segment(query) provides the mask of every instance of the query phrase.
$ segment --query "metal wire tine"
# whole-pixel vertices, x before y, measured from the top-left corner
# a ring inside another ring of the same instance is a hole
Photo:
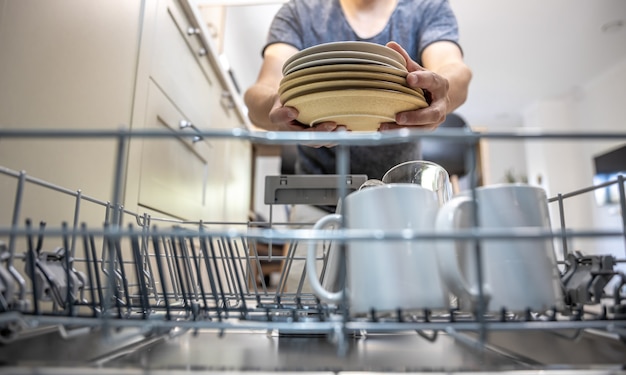
[[[30,276],[32,287],[33,309],[34,315],[40,315],[40,311],[39,306],[37,277],[35,271],[35,264],[37,260],[36,253],[33,243],[33,235],[31,232],[31,223],[30,219],[26,219],[25,225],[27,230],[28,260],[28,272]]]
[[[252,289],[254,292],[255,296],[259,297],[259,291],[257,285],[257,280],[255,276],[262,275],[260,264],[260,260],[256,248],[255,243],[248,238],[242,240],[242,244],[244,248],[245,252],[245,258],[247,263],[246,276],[246,282],[252,283]],[[266,295],[268,289],[264,287],[265,285],[264,278],[261,276],[261,285],[263,290]],[[248,219],[246,226],[246,229],[249,230],[252,226],[252,220]],[[255,274],[254,269],[256,265],[252,262],[258,263],[258,273]],[[269,210],[271,215],[272,208],[270,204]],[[250,254],[252,250],[255,254]],[[255,260],[250,260],[253,256]],[[254,250],[251,249],[254,247]]]
[[[221,322],[222,319],[220,301],[220,296],[226,317],[228,317],[227,302],[218,268],[218,262],[216,256],[212,237],[209,236],[208,238],[203,236],[203,240],[201,244],[203,253],[205,260],[207,271],[209,274],[209,279],[217,310],[218,318]],[[209,262],[209,258],[213,264],[212,267]]]
[[[79,226],[78,222],[80,214],[80,208],[83,197],[81,190],[77,190],[75,197],[75,206],[73,218],[72,232],[70,245],[69,252],[69,263],[71,274],[80,280],[83,285],[79,285],[77,289],[77,293],[80,293],[74,298],[78,301],[74,301],[74,303],[78,302],[83,304],[84,300],[84,293],[85,281],[82,277],[82,274],[75,269],[74,267],[76,240],[78,233]],[[66,248],[66,254],[68,251]]]
[[[195,280],[188,248],[187,243],[188,239],[190,241],[192,240],[182,233],[179,237],[179,241],[181,253],[182,269],[183,275],[187,285],[189,306],[194,317],[194,319],[197,318],[197,307],[199,299],[198,289]]]
[[[123,174],[126,158],[127,150],[126,150],[128,141],[126,135],[120,132],[117,138],[116,161],[113,179],[113,192],[112,201],[115,208],[113,219],[113,223],[114,223],[121,227],[121,215],[122,211],[116,208],[121,207],[123,187]]]
[[[624,236],[625,252],[626,255],[626,191],[625,193],[626,188],[625,185],[626,181],[625,176],[621,174],[617,177],[620,202],[620,207],[622,223],[622,228]]]
[[[200,294],[204,307],[205,312],[208,311],[209,305],[208,307],[208,302],[206,298],[206,294],[203,281],[202,282],[201,263],[197,253],[194,243],[193,238],[190,238],[190,247],[197,278],[198,282],[198,285],[200,289]]]
[[[192,236],[182,235],[178,238],[180,238],[181,251],[184,262],[185,267],[184,267],[188,282],[190,294],[192,291],[196,301],[199,300],[198,282],[199,280],[197,278],[198,274],[193,272],[192,261],[192,257],[190,257],[190,246],[189,246],[193,241]]]
[[[249,290],[248,286],[246,282],[241,282],[247,280],[246,273],[247,268],[244,264],[243,259],[247,259],[248,256],[246,250],[245,241],[245,237],[240,237],[239,240],[243,247],[241,251],[236,239],[232,239],[232,247],[235,255],[239,265],[239,269],[241,273],[240,277],[236,278],[239,280],[241,292],[248,294]],[[243,258],[241,255],[242,251],[244,254]]]
[[[302,293],[302,291],[306,277],[307,274],[306,267],[304,267],[302,272],[300,276],[300,281],[299,279],[298,287],[296,293],[296,298],[301,297]]]
[[[183,305],[186,309],[191,309],[191,304],[189,300],[190,296],[186,288],[182,269],[180,262],[180,258],[177,250],[176,239],[175,235],[171,234],[170,241],[172,252],[173,258],[173,262],[175,269],[175,275],[177,276],[179,284],[181,290],[181,294]]]
[[[105,314],[109,310],[111,301],[114,300],[118,318],[122,318],[121,303],[115,277],[116,273],[115,268],[115,251],[114,240],[112,236],[108,234],[105,234],[104,239],[105,246],[103,246],[103,250],[102,271],[107,278],[107,292],[103,304]],[[107,223],[105,223],[105,231],[111,226]]]
[[[176,277],[176,273],[174,269],[173,262],[172,248],[170,239],[162,235],[161,239],[163,244],[164,256],[167,265],[169,278],[173,289],[173,296],[175,300],[179,300],[180,296],[179,295],[181,291],[179,287],[178,282]]]
[[[345,145],[339,145],[337,152],[337,157],[336,166],[340,179],[337,183],[339,188],[339,202],[343,201],[347,195],[347,187],[345,183],[346,177],[350,172],[349,166],[350,164],[350,157],[349,146]],[[341,307],[343,311],[343,323],[346,323],[349,315],[347,310],[348,302],[348,298],[347,293],[342,293]],[[342,270],[340,271],[343,276],[346,262],[341,259],[345,259],[346,250],[346,246],[345,242],[341,242],[338,249],[340,253],[340,263]],[[342,212],[340,223],[340,228],[346,228],[346,215]],[[345,210],[345,205],[340,209]],[[342,280],[342,285],[346,285],[343,282]],[[306,270],[303,275],[306,273]]]
[[[97,253],[95,243],[95,237],[92,233],[89,236],[89,251],[91,252],[91,256],[93,260],[93,268],[95,276],[96,288],[100,304],[100,313],[105,312],[105,300],[103,296],[103,290],[101,282],[100,269],[98,265]],[[95,285],[91,284],[92,292]],[[91,267],[88,263],[88,269]],[[94,303],[95,305],[95,298]]]
[[[118,260],[119,266],[119,270],[116,274],[119,272],[121,285],[122,285],[125,302],[127,315],[131,312],[132,304],[131,298],[129,290],[128,279],[126,274],[125,265],[122,252],[120,238],[116,236],[113,240],[114,249]]]
[[[566,232],[565,214],[564,205],[564,200],[563,195],[559,193],[558,196],[558,203],[560,223],[560,227],[562,235],[562,241],[563,259],[566,259],[569,254],[568,243],[568,238],[565,236]]]
[[[476,272],[479,298],[475,313],[480,326],[479,333],[479,341],[483,346],[486,342],[487,336],[487,329],[485,317],[485,313],[487,308],[483,285],[484,275],[482,264],[482,248],[480,238],[474,241],[474,249],[473,254],[476,260]],[[479,227],[480,223],[477,206],[477,198],[476,189],[479,181],[478,170],[476,166],[477,160],[476,150],[479,139],[477,138],[472,141],[472,147],[468,147],[466,154],[466,161],[470,178],[471,193],[472,215],[472,221],[475,227]]]
[[[150,225],[150,217],[151,216],[146,213],[142,215],[134,214],[135,219],[137,226],[138,226],[144,229],[144,230],[149,229]]]
[[[111,238],[107,234],[103,238],[103,244],[101,256],[102,262],[101,267],[102,265],[102,271],[104,275],[110,277],[114,274],[115,270],[114,265],[110,263],[114,261],[112,250],[112,246],[109,246]],[[105,223],[104,228],[106,233],[110,225],[107,223]]]
[[[267,295],[268,291],[263,275],[262,268],[256,244],[256,242],[248,240],[247,242],[248,244],[246,252],[246,259],[248,263],[248,269],[250,273],[250,278],[253,290],[255,295],[259,295],[259,291],[257,285],[257,279],[254,275],[260,276],[261,285],[263,294]],[[257,271],[255,274],[254,269],[255,267]],[[251,257],[248,253],[252,252]]]
[[[286,289],[288,277],[293,261],[294,255],[295,257],[296,243],[290,241],[289,246],[282,269],[278,285],[276,292],[276,298],[280,297],[282,294],[286,293],[285,289]]]
[[[128,227],[130,233],[131,247],[133,254],[134,259],[135,271],[138,283],[139,289],[139,296],[141,307],[141,313],[143,319],[147,319],[150,312],[150,307],[149,305],[147,288],[143,276],[143,271],[142,266],[144,263],[141,252],[139,242],[139,236],[133,232],[133,228],[131,224],[129,224]]]
[[[63,242],[63,246],[65,251],[64,255],[66,280],[67,283],[66,292],[65,306],[61,307],[68,312],[68,316],[75,316],[74,301],[72,292],[73,286],[73,279],[71,276],[71,256],[69,249],[68,226],[66,222],[62,222]]]
[[[107,254],[107,240],[108,242],[107,236],[103,236],[102,251],[101,257],[102,261],[102,270],[105,275],[108,275],[108,271],[105,266],[109,254]],[[111,206],[110,202],[106,202],[105,209],[104,227],[105,231],[110,227],[111,213]]]
[[[224,279],[226,280],[227,288],[229,307],[233,308],[234,307],[241,302],[237,293],[237,282],[236,282],[234,269],[235,265],[229,260],[231,259],[228,254],[228,247],[227,245],[228,239],[222,236],[220,236],[217,241],[218,248],[219,252],[219,258],[222,264],[224,272]]]
[[[333,242],[332,240],[328,241],[323,239],[322,244],[322,252],[323,256],[322,267],[320,271],[320,280],[323,280],[325,276],[327,269],[327,265],[330,254],[330,252]]]
[[[153,296],[157,301],[156,287],[156,283],[153,272],[151,259],[149,251],[149,234],[150,216],[147,214],[143,214],[143,221],[144,225],[141,226],[142,230],[141,243],[141,247],[142,255],[144,262],[142,270],[145,277],[149,286],[148,294],[153,294]]]
[[[88,286],[90,294],[91,300],[91,305],[93,316],[96,317],[98,316],[98,308],[96,302],[96,294],[94,288],[95,286],[91,264],[91,260],[89,236],[87,234],[87,227],[86,223],[81,223],[81,235],[83,242],[83,246],[86,262],[86,267],[88,282]]]
[[[155,259],[160,280],[162,289],[163,296],[163,300],[165,305],[166,313],[166,320],[171,320],[171,313],[170,304],[168,296],[167,285],[162,262],[162,257],[160,247],[160,243],[162,243],[159,238],[156,227],[154,227],[152,233],[152,240],[154,248],[155,254]],[[156,288],[155,293],[156,295]]]
[[[24,189],[26,178],[26,173],[21,170],[18,180],[18,185],[16,189],[15,199],[12,220],[12,230],[9,235],[9,246],[8,244],[9,255],[6,261],[6,268],[17,283],[18,285],[18,297],[17,301],[24,301],[26,293],[25,281],[19,271],[15,268],[13,263],[15,255],[15,248],[16,236],[15,232],[17,229],[20,216]],[[15,301],[6,301],[10,304]]]
[[[218,237],[212,241],[213,247],[213,255],[215,260],[220,263],[222,268],[216,265],[215,271],[219,278],[224,298],[223,302],[227,313],[230,312],[230,308],[233,306],[231,303],[234,287],[232,281],[232,271],[230,265],[228,263],[225,249],[223,245],[223,237]]]
[[[44,232],[46,226],[46,222],[42,221],[41,220],[39,227],[39,233],[37,239],[37,244],[35,250],[36,255],[38,256],[43,248]]]
[[[273,239],[270,237],[268,240],[268,261],[272,261]],[[271,204],[269,210],[269,228],[273,228],[273,206],[275,205]]]
[[[239,295],[241,303],[241,308],[240,312],[242,318],[246,318],[248,311],[246,300],[244,293],[244,289],[242,285],[242,280],[240,277],[240,273],[237,266],[237,248],[236,243],[233,247],[233,241],[227,241],[227,249],[230,254],[233,265],[234,273],[234,281],[237,287],[234,291],[236,295],[237,290],[239,291]],[[240,267],[243,267],[240,262]]]
[[[73,256],[75,253],[75,244],[77,233],[81,205],[82,197],[82,193],[80,189],[76,191],[75,198],[75,204],[73,218],[72,229],[72,236],[70,244],[69,253]]]

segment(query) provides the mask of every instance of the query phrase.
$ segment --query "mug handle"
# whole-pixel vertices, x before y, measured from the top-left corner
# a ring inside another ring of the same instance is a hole
[[[306,264],[306,271],[308,280],[315,294],[322,300],[328,303],[336,303],[342,300],[343,295],[343,291],[331,292],[324,288],[321,284],[317,276],[316,264],[316,244],[311,240],[308,245]],[[337,225],[341,224],[342,216],[338,214],[331,214],[323,217],[315,223],[312,229],[314,230],[323,228],[331,224],[335,224]]]
[[[472,251],[468,243],[474,243],[467,240],[455,240],[441,239],[437,241],[437,261],[440,272],[444,281],[453,293],[459,297],[463,296],[469,299],[472,309],[475,309],[480,299],[480,297],[478,285],[473,284],[464,278],[459,261],[458,255],[460,251]],[[470,214],[473,204],[471,197],[457,196],[452,199],[442,206],[438,212],[436,222],[436,229],[439,234],[452,233],[456,230],[463,228],[470,228],[469,223],[463,222],[461,214]],[[483,278],[483,298],[488,304],[491,288]]]

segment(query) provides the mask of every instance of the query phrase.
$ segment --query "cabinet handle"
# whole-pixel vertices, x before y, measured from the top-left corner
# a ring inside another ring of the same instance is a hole
[[[204,48],[200,48],[198,51],[198,55],[201,57],[206,55],[207,54],[207,50]]]
[[[215,39],[219,36],[218,28],[212,23],[208,23],[207,25],[210,33],[210,36]]]
[[[223,90],[221,95],[221,99],[222,105],[226,107],[227,109],[231,109],[235,108],[235,104],[232,95],[229,91]]]
[[[199,28],[195,28],[191,26],[187,28],[187,34],[190,36],[195,35],[200,33],[200,29]]]
[[[183,120],[182,119],[179,123],[179,129],[183,129],[190,128],[198,133],[199,131],[194,124],[189,121]],[[192,142],[195,143],[200,141],[204,139],[203,138],[202,136],[197,135],[192,138]]]

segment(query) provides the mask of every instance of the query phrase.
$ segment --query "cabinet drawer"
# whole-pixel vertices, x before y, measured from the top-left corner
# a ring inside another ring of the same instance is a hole
[[[180,29],[174,16],[177,10],[175,0],[162,0],[159,5],[155,35],[155,46],[150,71],[150,76],[178,108],[188,116],[190,120],[200,129],[206,129],[211,127],[211,101],[216,95],[215,90],[216,80],[206,74],[205,70],[201,68],[197,55],[198,45],[196,36],[189,37],[186,30]],[[191,46],[188,41],[195,41],[195,45]]]
[[[204,140],[195,142],[189,137],[169,137],[165,138],[147,138],[142,141],[138,204],[181,219],[196,220],[202,219],[211,220],[221,217],[223,210],[223,186],[221,153]],[[181,121],[188,121],[188,117],[178,110],[157,86],[151,82],[149,88],[147,109],[145,123],[147,129],[178,131]]]
[[[200,128],[208,127],[215,128],[229,128],[242,126],[243,120],[237,115],[227,89],[218,78],[217,67],[212,66],[208,54],[208,48],[200,38],[198,25],[187,17],[178,0],[161,0],[159,5],[154,55],[151,72],[152,77],[172,101],[191,117]]]
[[[172,101],[200,128],[217,128],[230,127],[224,122],[223,114],[226,113],[226,118],[230,117],[230,112],[222,96],[225,91],[206,55],[207,51],[198,34],[197,24],[192,23],[180,7],[177,0],[161,0],[159,7],[155,40],[155,48],[150,75]]]

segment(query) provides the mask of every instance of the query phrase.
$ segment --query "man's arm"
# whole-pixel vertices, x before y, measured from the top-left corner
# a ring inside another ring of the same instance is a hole
[[[472,75],[471,71],[468,66],[464,63],[462,54],[460,49],[455,43],[444,41],[430,44],[422,53],[422,59],[423,67],[447,79],[449,85],[448,94],[449,103],[447,109],[447,113],[451,113],[466,101],[469,85]]]
[[[381,130],[393,129],[408,126],[417,126],[427,129],[434,129],[445,120],[445,116],[460,106],[466,99],[470,80],[472,75],[470,70],[464,62],[460,48],[454,42],[440,41],[429,45],[422,53],[422,66],[413,61],[402,47],[393,41],[386,45],[397,51],[405,57],[409,73],[407,77],[407,83],[410,87],[423,89],[429,92],[431,101],[428,107],[412,111],[403,112],[396,114],[396,123],[385,123],[381,125]]]
[[[248,109],[248,115],[253,124],[267,130],[287,130],[288,124],[297,116],[297,112],[292,108],[285,108],[281,111],[271,111],[282,106],[279,101],[278,89],[282,78],[282,68],[286,60],[299,50],[289,44],[277,43],[269,46],[265,49],[264,58],[257,80],[251,87],[247,89],[244,95],[244,101]],[[272,118],[270,118],[270,112],[272,112]]]

